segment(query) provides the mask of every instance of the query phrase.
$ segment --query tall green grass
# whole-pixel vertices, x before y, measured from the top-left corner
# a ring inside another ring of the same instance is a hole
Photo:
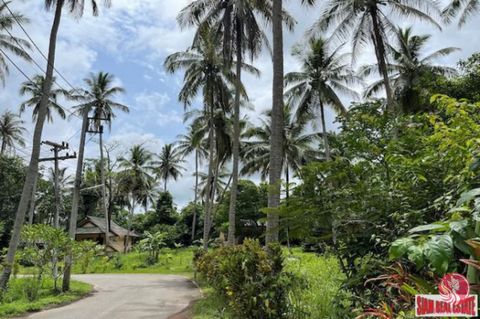
[[[345,319],[341,316],[337,315],[337,308],[340,303],[347,308],[350,303],[349,296],[340,289],[345,277],[341,270],[337,259],[333,256],[322,256],[311,253],[305,253],[297,248],[292,250],[291,254],[285,250],[285,270],[292,273],[299,278],[302,283],[299,287],[289,293],[292,302],[298,313],[296,319]],[[193,309],[193,319],[218,319],[216,318],[228,319],[232,318],[229,314],[222,300],[215,295],[212,289],[206,286],[204,282],[200,281],[199,282],[205,295],[205,298],[196,303]]]
[[[190,276],[193,272],[192,262],[193,258],[193,248],[182,248],[180,249],[163,249],[160,254],[158,263],[152,264],[147,263],[148,253],[134,252],[126,254],[118,253],[109,257],[103,256],[95,257],[85,271],[78,265],[74,265],[74,272],[78,274],[85,273],[147,273],[170,274],[178,274]]]
[[[21,315],[30,312],[39,311],[46,308],[75,301],[86,295],[92,291],[92,286],[85,283],[74,281],[71,282],[71,290],[67,293],[53,292],[53,280],[44,280],[41,285],[38,295],[34,300],[32,300],[30,286],[35,283],[33,278],[25,277],[21,278],[12,278],[9,283],[9,288],[5,294],[2,297],[0,304],[0,318],[4,318]]]
[[[291,255],[286,253],[285,266],[285,270],[295,274],[304,280],[306,286],[300,289],[291,292],[291,297],[294,304],[298,308],[305,314],[305,318],[325,319],[336,318],[337,308],[338,304],[342,304],[347,307],[350,302],[347,295],[341,292],[341,288],[342,282],[346,279],[344,274],[341,270],[337,258],[333,256],[321,256],[311,253],[305,253],[298,249],[294,249]]]

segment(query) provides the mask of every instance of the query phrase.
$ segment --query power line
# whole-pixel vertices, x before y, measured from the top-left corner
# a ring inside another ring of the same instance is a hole
[[[6,27],[4,27],[4,29],[17,44],[23,51],[27,51],[23,45],[18,41]],[[41,73],[45,74],[46,73],[44,70],[34,58],[31,58],[31,62],[39,69]],[[54,81],[59,88],[66,92],[68,91],[62,86],[57,82],[59,81]],[[75,113],[73,112],[72,112],[65,107],[62,107],[61,105],[59,106],[71,115]],[[56,101],[55,103],[59,105]]]
[[[27,51],[23,45],[15,38],[5,25],[4,27],[4,30],[10,35],[11,39],[13,39],[21,49],[25,52]],[[36,67],[42,72],[40,73],[45,73],[45,72],[41,66],[36,61],[36,60],[31,57],[30,57],[32,62],[33,62]]]
[[[81,128],[77,130],[71,137],[66,140],[68,142],[69,142],[77,135],[81,132],[82,128]]]
[[[29,81],[33,82],[31,78],[27,75],[24,72],[14,61],[10,58],[2,48],[0,48],[0,52],[4,55],[15,68]]]
[[[28,33],[21,23],[18,18],[11,10],[5,0],[2,0],[3,3],[5,7],[6,7],[10,14],[14,19],[20,27],[27,37],[45,60],[47,61],[48,66],[52,66],[54,70],[67,84],[69,86],[74,90],[77,90],[55,67],[54,65],[50,65],[46,56],[36,43]]]
[[[47,65],[51,66],[46,56],[33,39],[28,33],[16,15],[12,11],[9,7],[5,0],[1,0],[7,9],[12,17],[17,23],[23,32],[27,37],[43,58],[47,61]],[[67,85],[71,87],[74,92],[79,90],[73,86],[66,78],[62,73],[61,73],[53,66],[54,71],[64,80]],[[17,40],[9,31],[9,30],[4,27],[4,28],[19,46],[25,51],[23,47]],[[62,107],[69,115],[73,115],[81,119],[81,117],[77,114],[64,107]],[[42,73],[46,73],[40,65],[32,58],[33,63],[40,69]],[[58,87],[64,91],[68,91],[57,82],[59,81],[54,81],[58,86]]]

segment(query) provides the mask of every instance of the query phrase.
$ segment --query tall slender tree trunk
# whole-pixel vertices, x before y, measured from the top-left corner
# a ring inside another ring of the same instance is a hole
[[[240,106],[241,84],[242,58],[242,33],[243,27],[241,19],[238,19],[236,26],[236,78],[235,89],[234,114],[234,125],[233,148],[232,153],[233,157],[232,182],[230,192],[229,215],[228,238],[228,245],[234,245],[236,242],[236,207],[239,172],[240,133]],[[239,10],[242,10],[241,5],[243,1],[239,1]]]
[[[285,171],[285,175],[286,185],[285,190],[286,202],[287,208],[288,206],[289,194],[290,190],[289,179],[289,171],[288,162],[286,159]],[[291,253],[290,234],[290,230],[288,216],[287,218],[286,232],[287,246],[290,253]]]
[[[82,182],[82,178],[84,155],[85,144],[86,138],[86,132],[88,128],[88,117],[89,113],[86,109],[82,116],[82,128],[81,132],[79,148],[76,171],[75,179],[74,183],[72,201],[72,205],[71,212],[69,218],[69,225],[68,230],[69,236],[71,240],[75,240],[77,225],[78,212],[80,197],[81,188]],[[65,265],[62,288],[64,292],[69,290],[70,288],[71,269],[73,260],[71,253],[66,255],[65,261]]]
[[[213,176],[214,165],[215,145],[214,127],[213,120],[213,104],[211,107],[209,123],[209,161],[207,179],[206,191],[205,214],[204,219],[203,242],[203,248],[208,250],[208,245],[210,229],[211,209],[212,204],[211,193],[212,187],[211,183]]]
[[[192,232],[191,239],[192,243],[193,243],[195,239],[195,235],[197,219],[197,211],[198,191],[198,184],[199,180],[198,176],[199,168],[199,154],[198,150],[195,150],[195,187],[194,194],[195,192],[194,199],[194,212],[192,224]]]
[[[127,253],[129,250],[130,235],[132,226],[132,221],[134,213],[135,207],[135,197],[133,193],[131,194],[132,200],[130,207],[130,210],[127,222],[128,226],[127,227],[127,234],[125,237],[124,253]]]
[[[29,205],[28,220],[28,224],[31,225],[32,225],[34,220],[34,216],[36,204],[36,194],[38,178],[38,173],[37,176],[35,178],[33,185],[32,193]]]
[[[109,243],[109,217],[107,203],[106,188],[105,165],[104,157],[103,140],[103,126],[100,126],[100,134],[99,138],[100,142],[100,164],[101,172],[102,194],[102,209],[104,214],[105,224],[105,251],[109,250],[108,249]]]
[[[328,135],[326,126],[325,109],[323,102],[322,102],[320,98],[321,122],[322,120],[322,136],[324,144],[325,152],[325,157],[328,162],[331,158],[331,154],[330,147],[328,139]]]
[[[283,152],[283,129],[284,123],[283,116],[283,90],[284,64],[283,51],[282,0],[273,1],[272,23],[273,29],[273,79],[272,102],[272,111],[270,149],[269,189],[268,196],[268,205],[266,237],[266,244],[278,242],[279,234],[279,223],[278,208],[280,204],[281,180]]]
[[[166,194],[167,190],[167,179],[165,176],[164,181],[164,191]]]
[[[107,166],[109,174],[108,193],[108,225],[109,229],[111,229],[111,225],[113,210],[113,181],[112,176],[113,168],[111,162],[110,151],[107,151]]]
[[[4,153],[6,149],[6,140],[4,137],[2,140],[0,152],[0,155],[4,155]]]
[[[223,56],[225,64],[229,70],[232,62],[232,31],[231,33],[232,25],[232,15],[231,15],[233,8],[231,1],[225,8],[223,19],[223,25],[224,29],[223,36],[224,34],[223,43]]]
[[[211,230],[213,223],[213,219],[214,219],[218,203],[218,202],[214,201],[217,194],[218,186],[219,173],[220,165],[220,160],[218,152],[217,151],[216,155],[214,167],[215,167],[213,177],[211,192],[210,191],[211,195],[210,217],[209,230]]]
[[[372,20],[373,26],[373,38],[376,55],[378,64],[379,72],[383,78],[385,85],[386,94],[387,100],[387,109],[393,112],[394,105],[393,100],[393,96],[389,78],[388,73],[386,59],[386,52],[384,40],[382,35],[382,31],[380,28],[380,24],[377,9],[375,5],[369,9]]]
[[[58,32],[60,24],[64,0],[57,0],[54,19],[50,35],[46,74],[44,84],[42,88],[42,96],[39,109],[38,116],[34,131],[31,157],[19,205],[16,213],[15,220],[9,245],[7,254],[5,258],[4,267],[0,280],[0,289],[6,290],[13,266],[16,252],[20,239],[20,235],[27,211],[29,202],[31,198],[33,187],[38,170],[42,133],[45,120],[47,114],[48,100],[51,91],[55,59],[56,44]]]

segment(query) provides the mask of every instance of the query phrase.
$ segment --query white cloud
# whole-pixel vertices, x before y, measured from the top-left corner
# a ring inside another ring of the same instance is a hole
[[[172,75],[166,74],[163,68],[163,61],[168,54],[190,47],[194,29],[180,30],[175,19],[179,11],[191,0],[114,0],[111,9],[101,8],[100,17],[92,17],[87,10],[80,20],[65,14],[60,27],[56,67],[74,85],[80,85],[89,72],[103,70],[119,75],[118,82],[127,88],[127,95],[120,97],[120,101],[130,106],[130,114],[119,114],[113,125],[113,131],[108,139],[121,141],[124,150],[134,144],[143,143],[153,152],[158,152],[167,140],[181,133],[182,107],[175,99],[182,82],[181,74]],[[415,23],[415,31],[419,33],[434,33],[427,52],[447,46],[462,47],[463,51],[454,54],[438,62],[454,65],[457,60],[468,56],[478,49],[477,40],[477,25],[480,18],[477,14],[461,31],[454,25],[445,28],[443,33],[424,24]],[[244,79],[251,101],[255,106],[255,111],[244,111],[253,120],[263,111],[271,108],[272,62],[268,53],[264,52],[253,64],[263,72],[261,78],[245,75]],[[48,48],[48,40],[53,14],[44,10],[42,1],[13,1],[11,7],[28,15],[32,22],[24,26],[44,53]],[[286,7],[299,23],[293,33],[285,32],[285,72],[298,69],[298,63],[289,54],[293,45],[304,40],[304,33],[321,13],[319,7],[305,8],[299,5],[298,1],[288,1]],[[73,137],[70,142],[73,149],[78,148],[78,132],[81,123],[77,117],[65,122],[55,117],[54,123],[45,125],[43,138],[59,141]],[[17,95],[19,86],[25,79],[12,67],[5,89],[0,89],[0,112],[7,108],[17,110],[22,98]],[[170,183],[177,203],[181,205],[192,198],[193,172],[192,161],[189,157],[187,163],[188,171],[180,181]],[[34,66],[14,59],[29,77],[39,72]],[[371,48],[365,48],[362,56],[358,58],[359,64],[375,60]],[[93,138],[87,145],[87,156],[98,157],[98,146]],[[34,130],[28,111],[23,117],[30,132]],[[46,63],[38,53],[33,53],[34,58],[43,67]],[[333,130],[333,113],[328,112],[329,126]],[[16,28],[13,33],[24,38],[20,28]],[[50,153],[47,149],[42,152],[42,156]],[[72,161],[64,164],[74,167]],[[22,154],[30,153],[27,147]],[[270,26],[265,31],[270,35]],[[31,132],[26,136],[31,141]],[[68,86],[58,79],[62,86]],[[133,73],[137,74],[133,80]]]

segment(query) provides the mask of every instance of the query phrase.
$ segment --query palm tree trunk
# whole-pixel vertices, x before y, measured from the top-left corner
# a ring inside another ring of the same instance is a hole
[[[164,181],[164,192],[167,192],[167,179],[165,176]]]
[[[20,239],[20,235],[31,196],[35,179],[38,173],[38,168],[42,133],[45,120],[47,114],[47,110],[52,83],[55,59],[56,44],[58,31],[60,24],[64,0],[57,0],[55,14],[50,36],[47,68],[45,78],[37,121],[35,127],[33,138],[31,158],[19,205],[17,209],[16,215],[8,250],[4,263],[4,268],[0,280],[0,289],[6,290],[13,266],[16,252]]]
[[[285,162],[287,162],[285,166],[285,173],[286,185],[285,189],[286,199],[286,204],[288,208],[289,193],[290,189],[289,188],[289,174],[288,161]],[[288,216],[287,219],[286,232],[287,246],[290,253],[292,252],[291,249],[289,233],[290,229],[289,230],[288,220]]]
[[[322,121],[322,136],[324,144],[325,152],[325,157],[327,161],[330,161],[331,157],[330,147],[329,144],[327,130],[326,125],[325,110],[323,102],[322,102],[320,98],[321,121]]]
[[[37,189],[38,173],[33,184],[32,194],[29,205],[28,222],[29,226],[33,224],[35,208],[36,204],[36,191]]]
[[[240,105],[241,83],[242,57],[242,31],[243,27],[241,21],[237,21],[236,34],[236,78],[235,89],[234,114],[234,125],[233,148],[232,153],[233,157],[232,182],[230,192],[229,214],[228,239],[228,245],[234,245],[236,241],[235,239],[236,229],[236,209],[237,195],[239,172],[239,159],[240,137]],[[238,6],[241,7],[242,1],[240,1]]]
[[[100,126],[100,132],[99,136],[100,144],[99,142],[100,150],[100,165],[102,189],[102,209],[104,213],[105,225],[105,251],[107,251],[109,244],[109,217],[107,204],[106,189],[105,165],[104,157],[103,142],[103,126]]]
[[[135,198],[133,193],[130,195],[132,196],[132,200],[129,214],[127,222],[128,226],[127,227],[127,234],[125,237],[124,253],[127,253],[129,250],[129,246],[130,236],[132,225],[132,219],[134,214],[135,204]]]
[[[223,48],[224,60],[226,68],[229,69],[232,61],[232,40],[231,42],[232,35],[231,30],[232,26],[232,22],[231,15],[233,7],[231,3],[226,6],[224,13],[223,22],[224,31],[223,34],[224,35],[223,44]]]
[[[69,226],[68,230],[69,236],[71,240],[75,240],[77,225],[78,212],[80,197],[82,178],[84,155],[85,146],[86,138],[86,132],[88,128],[88,111],[84,111],[82,118],[82,128],[81,132],[79,150],[77,162],[76,172],[73,190],[72,201],[72,206],[70,215],[69,220]],[[70,288],[70,282],[72,262],[73,262],[71,253],[66,255],[65,261],[65,265],[62,288],[62,291],[68,291]]]
[[[195,188],[194,193],[195,191],[194,200],[194,212],[192,224],[192,233],[191,237],[192,245],[195,239],[195,235],[197,219],[197,211],[198,191],[198,185],[199,177],[198,179],[199,163],[199,154],[198,150],[195,150]]]
[[[280,203],[281,181],[283,150],[283,84],[284,71],[283,48],[282,10],[282,0],[273,1],[272,23],[273,27],[273,71],[272,110],[271,135],[270,144],[270,160],[269,183],[268,204],[269,210],[267,216],[266,244],[278,242],[279,234],[279,218],[277,209]]]
[[[6,140],[4,137],[2,140],[0,152],[0,155],[3,155],[6,149]]]
[[[113,168],[111,162],[110,151],[107,151],[107,167],[109,172],[108,197],[108,226],[110,230],[111,228],[111,223],[113,211],[113,181],[112,174]]]
[[[212,188],[211,181],[213,177],[213,171],[215,163],[214,164],[215,142],[214,130],[213,119],[213,105],[211,108],[209,123],[209,162],[207,178],[206,193],[207,199],[206,197],[205,210],[204,222],[203,241],[203,248],[208,250],[208,244],[210,228],[211,210],[212,201],[211,196],[211,192]]]
[[[379,69],[379,72],[383,78],[385,85],[386,94],[387,100],[387,108],[392,111],[393,106],[393,96],[389,78],[388,73],[386,61],[386,53],[384,40],[382,36],[382,30],[380,30],[380,26],[378,16],[377,7],[375,6],[370,9],[370,14],[372,18],[373,28],[373,38],[376,55]]]

